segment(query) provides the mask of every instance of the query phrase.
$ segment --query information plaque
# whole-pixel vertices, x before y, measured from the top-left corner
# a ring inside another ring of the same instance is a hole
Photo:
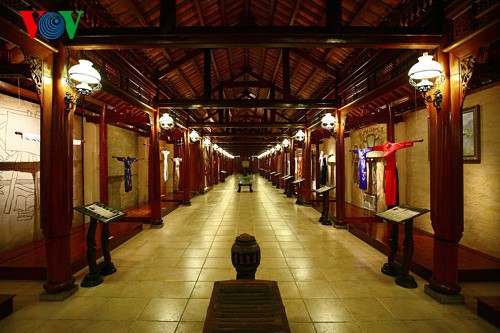
[[[418,208],[409,206],[401,205],[402,206],[397,206],[380,213],[374,214],[377,216],[385,220],[392,222],[398,223],[402,223],[408,220],[424,214],[430,211],[427,209]]]
[[[102,222],[107,223],[112,222],[118,220],[127,215],[126,213],[117,210],[109,207],[99,202],[95,202],[84,206],[80,206],[73,208],[77,211],[83,214]]]

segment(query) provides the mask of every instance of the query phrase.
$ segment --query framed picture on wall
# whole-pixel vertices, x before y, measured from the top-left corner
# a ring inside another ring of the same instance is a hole
[[[463,163],[480,163],[481,156],[480,133],[480,109],[479,105],[474,105],[476,106],[466,108],[462,110],[462,135],[463,141]]]

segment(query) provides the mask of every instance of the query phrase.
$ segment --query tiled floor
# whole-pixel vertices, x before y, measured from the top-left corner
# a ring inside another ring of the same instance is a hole
[[[261,248],[262,261],[257,273],[257,279],[279,280],[279,286],[292,331],[298,333],[385,332],[496,332],[500,331],[476,315],[474,295],[500,295],[500,283],[462,283],[462,293],[467,301],[462,305],[441,305],[423,292],[425,281],[416,276],[419,286],[416,290],[398,287],[391,278],[379,272],[387,257],[347,232],[317,223],[320,214],[312,208],[294,205],[295,199],[288,198],[259,176],[254,176],[254,193],[244,190],[238,194],[235,178],[231,177],[206,194],[195,197],[191,206],[183,206],[164,218],[165,226],[161,229],[147,229],[111,253],[118,272],[105,278],[103,284],[93,288],[80,288],[74,295],[62,302],[39,302],[38,297],[43,290],[42,281],[0,281],[0,293],[15,293],[15,313],[0,322],[0,332],[26,333],[31,332],[87,332],[91,333],[136,332],[201,332],[214,280],[235,279],[235,272],[230,261],[230,249],[236,236],[245,232],[255,236]],[[79,283],[87,271],[86,269],[75,275]]]

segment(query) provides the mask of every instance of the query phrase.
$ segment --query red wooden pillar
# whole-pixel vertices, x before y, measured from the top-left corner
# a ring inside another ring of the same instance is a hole
[[[191,205],[190,199],[191,177],[189,176],[191,172],[190,163],[190,146],[189,129],[186,129],[183,134],[184,143],[183,156],[183,162],[181,165],[183,166],[183,170],[184,188],[184,194],[183,205]]]
[[[311,162],[315,164],[313,165],[316,165],[315,171],[316,189],[318,189],[321,187],[320,180],[320,169],[321,161],[319,161],[320,152],[320,148],[319,147],[320,143],[319,138],[316,143],[316,153],[315,160]]]
[[[206,171],[205,169],[204,148],[205,150],[202,140],[200,140],[200,143],[198,147],[198,168],[199,172],[198,187],[199,193],[204,193],[206,185],[205,180]]]
[[[42,120],[41,168],[41,210],[42,230],[45,237],[47,280],[44,284],[45,293],[40,295],[40,299],[51,299],[55,298],[61,300],[67,297],[77,290],[72,273],[71,262],[70,233],[73,214],[73,151],[71,122],[72,112],[66,112],[65,101],[66,88],[63,83],[66,71],[65,64],[68,56],[66,47],[59,47],[58,53],[54,53],[53,57],[52,80],[44,80],[44,94]],[[52,58],[48,57],[45,66],[50,67]],[[48,75],[50,78],[50,68],[44,68]]]
[[[218,178],[219,162],[218,164],[219,158],[219,154],[218,152],[214,150],[213,153],[213,174],[213,178],[214,184],[218,184],[219,176]]]
[[[336,132],[337,130],[336,141],[336,153],[335,151],[336,159],[336,214],[334,222],[334,227],[339,228],[344,228],[348,225],[346,224],[345,207],[345,146],[344,141],[345,117],[342,117],[341,111],[337,109],[336,112],[337,125]]]
[[[107,137],[107,128],[106,117],[107,107],[105,103],[102,108],[99,120],[99,163],[100,167],[99,169],[100,191],[100,202],[106,205],[110,204],[109,203],[108,176],[108,160]]]
[[[294,148],[295,142],[293,138],[290,139],[290,144],[289,148],[290,150],[289,155],[290,171],[290,175],[295,177],[295,146]],[[296,180],[295,178],[294,180]]]
[[[160,159],[159,130],[159,116],[160,112],[157,108],[153,115],[153,123],[151,128],[150,139],[149,162],[149,167],[148,180],[150,191],[150,195],[149,199],[151,207],[151,226],[163,228],[163,223],[161,213],[161,182]]]
[[[461,87],[459,71],[459,60],[451,54],[439,52],[436,60],[440,62],[445,70],[447,79],[441,86],[426,93],[432,97],[437,88],[441,89],[443,99],[440,112],[436,110],[432,103],[427,103],[430,119],[430,161],[431,219],[434,232],[434,255],[433,274],[429,285],[425,287],[426,292],[437,299],[446,294],[456,301],[463,301],[463,297],[459,294],[461,289],[458,283],[458,244],[463,234],[463,173],[462,138],[462,120],[460,95]]]
[[[311,133],[309,129],[305,129],[305,138],[303,143],[302,162],[302,175],[305,180],[303,183],[303,187],[304,195],[303,197],[305,205],[311,205],[311,190],[312,192],[311,185],[312,172],[311,163]]]

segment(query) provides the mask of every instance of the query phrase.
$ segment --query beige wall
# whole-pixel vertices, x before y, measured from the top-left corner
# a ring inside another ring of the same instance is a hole
[[[142,170],[147,169],[147,161],[144,160],[144,148],[141,147],[141,152],[138,148],[140,140],[138,134],[132,131],[107,124],[108,136],[108,177],[109,205],[116,209],[125,209],[133,206],[139,203],[139,177],[139,169],[142,176]],[[131,168],[132,180],[132,190],[125,193],[124,176],[124,163],[110,156],[125,157],[136,157],[140,160],[133,163]],[[145,184],[141,184],[143,187]]]
[[[500,119],[497,108],[500,103],[500,84],[491,88],[482,90],[468,95],[464,102],[464,108],[476,105],[480,105],[481,151],[481,164],[464,164],[464,232],[461,244],[487,254],[500,258],[500,248],[498,244],[498,237],[500,230],[500,206],[498,202],[500,181],[500,147],[498,143],[500,139]],[[405,199],[408,204],[426,208],[430,208],[430,182],[429,165],[427,152],[429,147],[425,142],[427,138],[427,119],[428,113],[426,108],[409,114],[404,117],[404,123],[406,127],[406,140],[424,137],[424,144],[417,144],[406,152],[407,175],[405,179],[407,195]],[[415,226],[428,232],[433,233],[430,220],[430,215],[426,214],[415,221]]]
[[[492,88],[468,95],[464,102],[464,108],[476,105],[480,105],[481,159],[481,164],[464,164],[464,234],[461,243],[465,245],[494,256],[500,259],[500,248],[498,238],[500,234],[500,205],[499,201],[500,195],[500,116],[498,110],[500,103],[500,84]]]
[[[0,94],[0,221],[0,252],[31,243],[42,238],[40,215],[40,193],[39,189],[40,173],[40,142],[25,140],[14,132],[19,131],[32,134],[40,134],[40,105]]]

